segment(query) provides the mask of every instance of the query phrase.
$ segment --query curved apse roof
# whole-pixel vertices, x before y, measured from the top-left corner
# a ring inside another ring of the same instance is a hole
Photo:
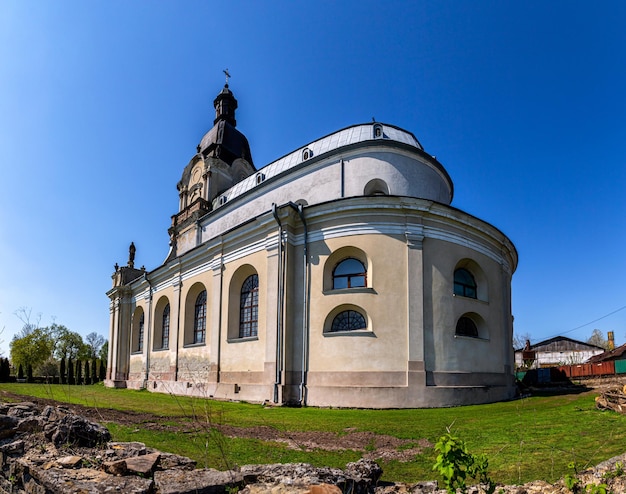
[[[310,154],[310,158],[321,155],[339,148],[360,142],[381,140],[398,142],[418,149],[423,152],[423,147],[412,133],[391,125],[376,122],[348,127],[314,141],[284,156],[260,169],[254,174],[241,181],[214,199],[213,204],[213,209],[218,208],[226,202],[232,200],[258,185],[257,178],[259,174],[263,174],[263,181],[279,175],[307,160],[303,156],[304,151],[308,149]],[[379,126],[382,130],[381,137],[374,137],[374,129]]]

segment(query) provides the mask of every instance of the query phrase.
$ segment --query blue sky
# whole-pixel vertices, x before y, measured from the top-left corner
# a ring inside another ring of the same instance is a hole
[[[125,264],[131,240],[137,247],[136,264],[154,270],[169,251],[167,229],[178,205],[176,183],[204,133],[213,125],[212,100],[224,84],[223,68],[231,70],[230,86],[239,102],[238,128],[247,135],[257,168],[311,141],[348,125],[376,120],[406,128],[446,167],[456,186],[453,205],[497,226],[515,243],[521,260],[513,279],[513,309],[516,333],[530,333],[535,341],[561,334],[585,340],[595,328],[614,331],[619,344],[626,340],[625,236],[626,140],[626,6],[625,2],[529,1],[495,1],[385,2],[365,0],[336,2],[80,1],[4,1],[0,3],[0,305],[1,350],[8,356],[8,343],[23,323],[13,313],[24,306],[46,326],[54,321],[84,335],[95,331],[108,337],[108,297],[114,263]]]

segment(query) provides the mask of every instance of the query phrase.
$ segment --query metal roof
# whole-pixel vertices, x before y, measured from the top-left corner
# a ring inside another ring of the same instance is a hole
[[[346,146],[362,142],[379,140],[388,141],[393,141],[414,147],[423,152],[423,147],[412,133],[391,125],[376,122],[348,127],[328,135],[310,143],[286,155],[258,170],[256,174],[250,176],[235,185],[213,200],[214,209],[252,189],[264,181],[280,174],[312,158]],[[376,127],[382,128],[382,134],[378,137],[374,136]],[[308,150],[308,158],[305,157],[305,150]]]

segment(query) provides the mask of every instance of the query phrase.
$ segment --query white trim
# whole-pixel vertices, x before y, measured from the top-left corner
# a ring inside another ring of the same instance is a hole
[[[491,259],[510,270],[511,266],[505,253],[513,248],[511,242],[496,229],[484,222],[451,207],[419,199],[389,197],[386,203],[373,203],[367,198],[347,198],[349,202],[338,207],[332,202],[305,209],[305,216],[309,226],[308,239],[310,243],[351,236],[366,235],[387,235],[405,239],[410,235],[447,242],[466,247]],[[219,268],[222,263],[227,264],[259,252],[274,249],[278,243],[278,232],[270,212],[264,212],[257,220],[234,229],[228,233],[206,241],[199,247],[183,255],[178,263],[171,267],[165,267],[165,274],[155,273],[155,278],[159,280],[153,290],[153,294],[172,286],[179,277],[183,281]],[[283,230],[285,241],[294,246],[301,246],[304,242],[304,233],[296,234],[289,230]],[[363,216],[365,214],[377,217],[379,221],[367,222],[346,222]],[[222,247],[240,243],[244,245],[222,255]],[[345,222],[339,226],[315,228],[324,224],[329,220]],[[245,243],[247,239],[256,238],[253,243]],[[199,262],[208,256],[212,257],[209,261]],[[145,284],[143,277],[137,287]],[[423,223],[434,223],[441,226],[434,226]],[[483,241],[471,239],[472,235]],[[515,252],[510,251],[515,261]],[[147,287],[136,297],[147,291]],[[423,221],[417,223],[418,218]]]

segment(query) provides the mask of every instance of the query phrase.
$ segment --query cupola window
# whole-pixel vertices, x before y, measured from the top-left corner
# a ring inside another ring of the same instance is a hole
[[[383,136],[383,130],[382,125],[378,124],[375,124],[373,127],[373,137],[376,139],[382,138]]]

